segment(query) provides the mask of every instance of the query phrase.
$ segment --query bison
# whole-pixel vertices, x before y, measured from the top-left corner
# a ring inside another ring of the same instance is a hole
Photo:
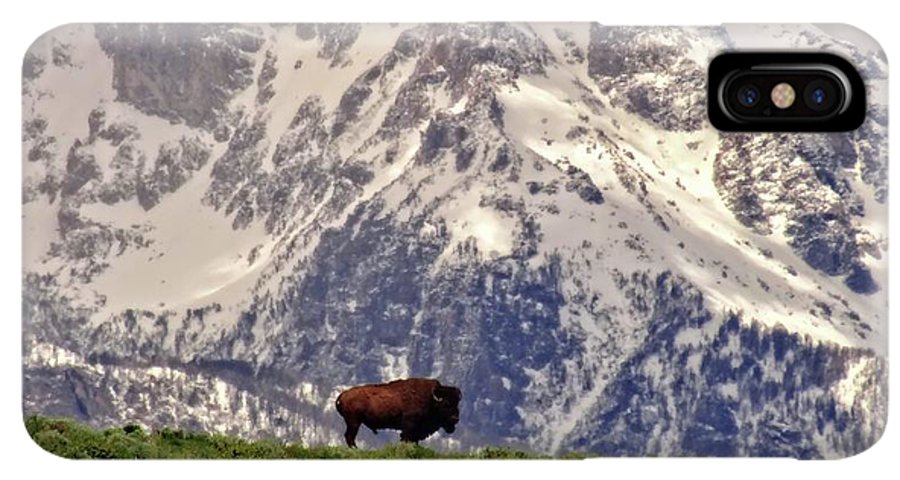
[[[442,428],[448,433],[453,433],[459,420],[459,403],[461,399],[461,392],[457,387],[441,385],[436,379],[411,378],[403,380],[397,380],[384,384],[372,384],[353,387],[342,392],[336,399],[335,407],[346,423],[345,439],[348,446],[352,448],[357,447],[355,441],[360,425],[365,425],[375,433],[380,429],[393,429],[401,431],[400,441],[418,443]]]

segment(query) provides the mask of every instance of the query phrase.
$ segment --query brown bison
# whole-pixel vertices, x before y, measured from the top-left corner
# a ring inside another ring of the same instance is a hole
[[[365,425],[377,434],[377,429],[393,429],[401,431],[400,439],[404,442],[420,442],[442,428],[448,433],[453,433],[459,420],[459,403],[462,395],[458,387],[444,386],[434,379],[413,378],[403,380],[397,380],[384,384],[376,384],[357,386],[344,391],[336,398],[335,407],[346,423],[345,439],[348,446],[352,448],[356,447],[355,439],[360,425]]]

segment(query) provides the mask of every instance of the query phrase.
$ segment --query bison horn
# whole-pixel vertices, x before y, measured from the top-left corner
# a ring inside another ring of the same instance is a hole
[[[439,397],[435,394],[433,393],[432,395],[434,400],[437,402],[441,402],[445,399]]]

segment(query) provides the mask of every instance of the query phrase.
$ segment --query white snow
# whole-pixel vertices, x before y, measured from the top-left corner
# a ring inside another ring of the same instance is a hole
[[[383,357],[383,362],[380,369],[381,377],[385,382],[408,377],[409,375],[409,367],[405,350],[394,353],[385,353]]]
[[[307,402],[314,403],[318,402],[318,387],[311,383],[307,382],[300,382],[294,390],[294,397],[299,398]]]
[[[74,67],[56,66],[50,61],[46,62],[44,72],[35,80],[33,96],[25,97],[24,111],[44,116],[49,122],[47,134],[56,137],[56,144],[63,154],[76,138],[87,137],[89,129],[87,120],[90,112],[98,106],[107,104],[115,99],[116,95],[112,87],[112,63],[95,38],[93,26],[89,24],[70,24],[51,30],[35,41],[30,50],[48,60],[55,40],[62,44],[71,44],[70,53]]]
[[[23,238],[29,239],[23,243],[22,261],[24,271],[45,272],[45,268],[41,265],[41,261],[49,248],[51,243],[58,238],[57,225],[57,218],[54,211],[46,198],[43,197],[35,201],[27,203],[22,205],[23,229]]]
[[[603,191],[607,204],[597,213],[587,211],[576,199],[556,203],[567,216],[593,220],[579,224],[580,235],[573,235],[566,218],[542,218],[542,229],[546,237],[543,248],[575,248],[584,239],[608,243],[611,255],[594,264],[593,269],[615,268],[626,272],[634,269],[629,256],[613,253],[624,248],[619,242],[627,235],[637,232],[647,243],[651,258],[658,260],[644,266],[651,270],[670,268],[685,275],[701,288],[714,311],[742,311],[746,321],[756,320],[768,326],[781,325],[794,332],[811,335],[813,339],[851,346],[868,346],[869,342],[860,338],[847,326],[821,319],[810,318],[806,308],[797,308],[798,300],[811,305],[814,300],[834,304],[829,293],[847,298],[852,309],[871,321],[874,332],[881,332],[883,305],[877,298],[855,296],[843,285],[841,277],[827,277],[808,266],[791,250],[781,232],[765,237],[754,234],[738,222],[723,203],[713,182],[712,159],[717,148],[718,133],[710,129],[691,134],[664,132],[625,112],[607,107],[602,118],[565,100],[568,94],[554,86],[565,85],[566,72],[555,70],[546,77],[519,78],[515,89],[501,91],[506,109],[507,130],[522,144],[543,158],[563,166],[572,164],[587,172]],[[655,225],[643,206],[617,184],[610,159],[623,154],[588,143],[586,137],[568,141],[564,135],[572,126],[585,124],[578,117],[589,117],[588,127],[598,127],[607,132],[618,132],[618,143],[635,158],[625,160],[635,174],[653,185],[648,197],[672,230],[667,234]],[[612,209],[628,212],[620,219],[627,221],[628,229],[608,228],[620,220],[611,218],[609,223],[599,220]],[[798,270],[798,277],[785,278],[786,264]],[[759,253],[762,248],[771,251],[774,256],[769,260]],[[694,151],[685,147],[692,140],[700,145]],[[767,292],[758,282],[757,277],[771,288]],[[676,246],[680,241],[687,245],[687,251]],[[543,88],[548,82],[555,87]]]
[[[845,378],[838,382],[834,389],[835,396],[845,409],[849,411],[854,409],[857,397],[865,386],[865,383],[871,379],[871,374],[869,369],[873,368],[874,359],[867,357],[863,357],[850,364]]]
[[[491,256],[502,256],[510,254],[512,249],[512,232],[514,225],[512,219],[501,216],[498,212],[492,209],[473,206],[460,211],[457,215],[452,215],[449,224],[450,230],[453,236],[453,243],[457,243],[467,238],[474,238],[480,251],[486,252]]]
[[[24,365],[45,365],[52,368],[69,367],[88,367],[88,364],[77,354],[61,347],[43,342],[32,342],[26,350],[27,356],[24,360]],[[94,370],[102,373],[104,367],[97,365]]]
[[[149,211],[143,211],[136,203],[120,204],[111,207],[103,204],[94,204],[81,207],[84,213],[94,220],[153,225],[152,244],[149,248],[128,250],[94,280],[93,287],[108,298],[105,311],[112,313],[131,308],[155,310],[162,304],[168,309],[219,303],[230,307],[239,298],[233,286],[246,292],[253,283],[238,282],[259,271],[271,248],[261,224],[257,223],[244,230],[233,230],[231,219],[200,202],[206,187],[211,162],[185,185]],[[250,265],[246,257],[254,247],[261,244],[260,259]]]
[[[739,394],[738,385],[733,382],[728,382],[726,383],[720,384],[717,388],[722,397],[734,401],[739,401]]]

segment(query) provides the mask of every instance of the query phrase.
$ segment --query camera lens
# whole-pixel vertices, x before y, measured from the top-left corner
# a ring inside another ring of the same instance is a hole
[[[824,89],[820,87],[813,89],[811,94],[810,99],[815,105],[820,105],[824,104],[827,98],[827,95]]]
[[[834,83],[825,79],[818,79],[810,82],[806,87],[804,91],[804,100],[808,108],[817,112],[824,112],[833,109],[837,102],[838,92]]]
[[[745,107],[750,108],[755,107],[759,103],[760,97],[759,90],[755,86],[749,85],[743,85],[738,91],[737,97],[740,104]]]

